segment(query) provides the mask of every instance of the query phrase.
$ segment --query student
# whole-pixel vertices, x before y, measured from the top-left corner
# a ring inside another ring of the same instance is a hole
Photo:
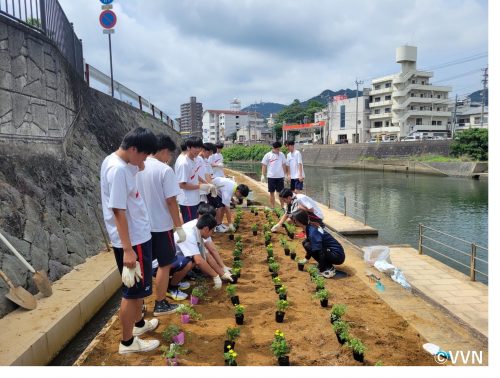
[[[288,170],[288,178],[290,181],[290,188],[293,192],[298,193],[303,190],[303,182],[305,177],[301,153],[295,149],[295,142],[292,140],[285,142],[285,145],[289,151],[286,158]]]
[[[202,168],[199,170],[200,174],[199,176],[202,178],[205,183],[212,184],[213,169],[209,161],[210,157],[212,156],[213,152],[214,145],[210,143],[203,143],[203,146],[197,158],[197,164],[202,164]],[[210,195],[210,191],[206,190],[200,190],[200,203],[207,203],[209,195]],[[215,189],[213,189],[213,190],[215,194]]]
[[[302,242],[306,253],[305,259],[309,260],[312,256],[318,263],[319,274],[326,278],[332,278],[336,274],[334,265],[341,265],[345,260],[344,249],[337,240],[317,223],[312,221],[306,210],[300,209],[292,213],[291,218],[296,225],[304,229],[306,233],[306,239]]]
[[[176,149],[175,143],[166,134],[159,134],[157,152],[153,155],[148,156],[145,162],[145,169],[137,174],[137,183],[140,195],[143,199],[148,211],[151,227],[153,259],[157,259],[158,269],[155,276],[156,292],[156,298],[154,308],[154,316],[159,316],[174,313],[178,305],[169,303],[165,298],[168,285],[171,265],[175,260],[174,226],[180,241],[184,241],[186,237],[183,229],[176,198],[180,191],[174,171],[167,165]]]
[[[137,189],[136,174],[148,155],[156,151],[156,136],[150,131],[143,128],[136,128],[125,135],[118,150],[106,157],[101,165],[100,180],[103,214],[107,231],[113,247],[116,262],[122,278],[122,298],[120,306],[119,316],[122,328],[122,339],[120,343],[118,353],[123,354],[151,351],[159,346],[160,342],[156,340],[142,340],[139,336],[158,327],[158,319],[144,320],[141,314],[143,299],[152,294],[152,246],[149,220],[145,204]],[[127,279],[127,273],[131,269],[137,272],[131,284]]]
[[[324,216],[317,203],[311,198],[303,194],[294,194],[291,189],[285,188],[280,192],[279,196],[287,206],[287,211],[281,218],[278,223],[273,226],[271,230],[272,232],[276,232],[283,224],[284,222],[288,220],[293,212],[299,209],[307,210],[310,220],[320,224],[320,226],[324,227],[323,220]]]
[[[223,169],[224,165],[223,163],[224,159],[222,154],[222,150],[224,146],[224,144],[219,142],[215,145],[216,149],[216,152],[211,156],[210,161],[212,167],[214,172],[214,177],[224,177],[224,171]]]
[[[213,187],[209,184],[199,182],[199,172],[202,166],[196,158],[201,150],[203,144],[200,138],[192,137],[186,140],[186,154],[180,154],[175,164],[175,172],[178,184],[181,190],[181,194],[177,198],[182,215],[183,221],[186,222],[196,218],[197,208],[200,201],[200,189],[205,190],[209,190]]]
[[[239,185],[231,179],[223,177],[217,177],[212,180],[212,183],[217,187],[217,197],[209,199],[209,203],[217,209],[217,214],[216,219],[218,224],[214,232],[225,232],[229,230],[234,232],[234,227],[232,223],[232,215],[230,209],[231,204],[233,201],[233,196],[240,200],[247,197],[249,193],[249,189],[247,185],[241,184]],[[222,223],[224,216],[225,213],[228,223],[227,227]]]
[[[284,180],[286,169],[286,159],[284,154],[280,150],[282,144],[279,142],[273,142],[272,149],[270,152],[266,153],[262,160],[261,182],[265,182],[266,170],[267,174],[268,191],[270,194],[270,204],[273,209],[275,206],[275,191],[279,192],[284,189]],[[281,207],[283,207],[283,200],[280,198]]]

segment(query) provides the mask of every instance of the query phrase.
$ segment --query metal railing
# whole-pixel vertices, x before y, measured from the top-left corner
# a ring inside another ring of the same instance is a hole
[[[363,222],[365,226],[366,225],[368,206],[366,203],[350,198],[344,195],[328,192],[328,196],[327,201],[328,208],[336,209],[344,213],[344,217],[348,215]]]
[[[451,266],[462,272],[467,273],[472,281],[476,281],[476,275],[480,274],[486,282],[488,278],[488,261],[478,256],[478,250],[483,252],[480,255],[484,257],[488,255],[488,249],[475,243],[462,239],[446,233],[424,225],[419,223],[419,237],[418,248],[419,254],[423,254],[425,249],[453,263],[447,265]]]
[[[68,62],[82,78],[83,76],[83,60],[82,41],[76,35],[73,29],[73,24],[69,22],[62,8],[57,0],[0,0],[0,13],[25,25],[35,30],[44,34],[51,39]]]
[[[175,130],[175,122],[163,111],[140,95],[135,92],[116,80],[113,80],[114,88],[114,97],[140,110],[149,114],[163,122],[171,128]],[[111,77],[87,63],[85,65],[85,79],[89,86],[111,96]]]

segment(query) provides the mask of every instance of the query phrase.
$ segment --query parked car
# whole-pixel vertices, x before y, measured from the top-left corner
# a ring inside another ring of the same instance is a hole
[[[404,138],[403,137],[402,141],[419,141],[421,140],[419,136],[408,136]]]

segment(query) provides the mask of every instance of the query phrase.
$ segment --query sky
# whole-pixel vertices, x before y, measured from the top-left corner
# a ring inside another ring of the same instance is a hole
[[[243,107],[262,101],[289,104],[295,99],[303,101],[319,94],[324,90],[355,89],[355,79],[365,82],[361,86],[370,87],[370,79],[399,72],[401,66],[395,62],[396,47],[406,44],[418,46],[417,68],[434,70],[433,84],[453,86],[452,96],[466,94],[482,88],[482,69],[488,65],[488,4],[486,0],[352,0],[348,1],[328,0],[115,0],[112,5],[118,20],[112,39],[114,79],[140,94],[173,118],[179,116],[181,104],[196,96],[205,109],[228,109],[232,99],[239,98]],[[59,0],[83,45],[85,61],[109,75],[108,37],[103,34],[98,20],[101,9],[100,0]]]

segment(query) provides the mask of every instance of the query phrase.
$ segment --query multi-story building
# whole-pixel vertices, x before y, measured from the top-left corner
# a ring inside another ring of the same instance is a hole
[[[198,103],[196,100],[196,97],[190,97],[190,102],[181,105],[180,131],[182,138],[195,137],[202,137],[202,120],[203,108],[202,103]]]
[[[466,99],[450,104],[449,110],[454,115],[451,123],[455,133],[466,129],[475,128],[488,128],[488,105],[483,108],[481,102],[473,102],[469,99]]]
[[[371,138],[397,140],[408,135],[419,133],[426,135],[436,135],[447,136],[449,131],[448,124],[451,114],[448,109],[448,97],[451,87],[445,86],[435,86],[430,83],[433,72],[416,70],[417,52],[417,47],[405,45],[396,49],[396,61],[401,64],[401,73],[382,77],[372,80],[372,87],[369,93],[371,114],[369,115],[370,127],[369,131]]]

